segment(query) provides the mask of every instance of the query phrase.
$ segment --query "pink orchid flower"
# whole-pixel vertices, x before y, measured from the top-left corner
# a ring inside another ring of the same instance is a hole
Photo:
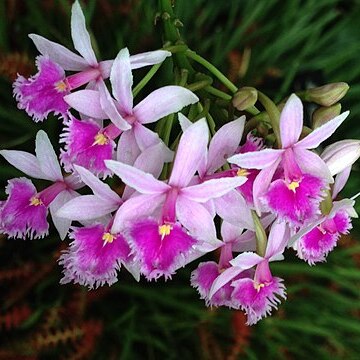
[[[268,262],[283,260],[283,252],[289,240],[289,230],[285,222],[274,222],[271,228],[264,258],[253,252],[244,252],[229,262],[232,266],[225,270],[216,278],[211,287],[209,295],[210,299],[221,289],[229,283],[233,286],[233,291],[231,295],[231,301],[232,307],[242,309],[248,317],[247,325],[252,325],[262,318],[265,317],[271,313],[272,308],[277,308],[277,305],[280,301],[279,297],[285,298],[286,294],[282,279],[272,276]],[[253,275],[249,270],[255,266],[256,267]]]
[[[117,232],[124,228],[129,229],[131,246],[136,258],[141,264],[141,272],[150,280],[163,275],[167,278],[171,276],[178,267],[186,264],[193,248],[203,242],[208,243],[204,247],[213,249],[218,246],[215,227],[212,217],[202,204],[212,198],[221,196],[242,184],[246,180],[240,177],[234,178],[213,179],[196,185],[189,185],[201,160],[205,156],[208,139],[208,129],[204,118],[198,121],[185,130],[180,140],[171,174],[168,183],[161,182],[149,174],[128,165],[110,160],[106,162],[107,166],[128,185],[143,195],[132,197],[123,204],[116,214],[112,230]]]
[[[344,199],[339,201],[334,201],[331,210],[329,214],[321,215],[316,220],[307,226],[303,227],[290,239],[289,243],[297,252],[298,257],[306,261],[311,265],[320,262],[326,261],[326,258],[330,251],[332,251],[337,244],[338,240],[342,234],[347,234],[352,227],[351,222],[351,217],[357,218],[358,216],[354,208],[355,203],[354,199]],[[335,179],[334,185],[332,189],[332,198],[333,200],[345,185],[350,174],[351,166],[338,174]]]
[[[222,126],[215,134],[210,141],[209,147],[204,156],[199,164],[198,172],[199,176],[196,182],[200,183],[207,180],[230,177],[242,176],[246,178],[247,173],[238,171],[238,169],[233,169],[216,172],[227,162],[227,158],[235,153],[239,146],[244,128],[245,116],[243,116]],[[253,223],[250,210],[243,196],[237,190],[246,184],[246,181],[244,184],[221,197],[212,199],[205,205],[211,214],[215,215],[214,211],[223,219],[235,225],[249,229],[253,229]],[[183,131],[187,129],[193,123],[183,115],[179,113],[179,121]]]
[[[179,86],[166,86],[154,91],[134,107],[133,102],[132,87],[133,79],[131,71],[129,53],[127,49],[122,49],[116,58],[112,67],[110,78],[112,88],[116,101],[112,99],[103,81],[98,82],[99,91],[91,90],[81,90],[66,96],[65,99],[69,105],[84,115],[99,119],[111,119],[111,124],[104,128],[94,123],[70,121],[64,137],[66,151],[62,156],[62,160],[67,167],[71,167],[73,163],[84,166],[84,162],[79,162],[78,151],[92,152],[92,157],[98,159],[102,165],[94,170],[105,172],[103,163],[104,159],[111,159],[110,154],[114,145],[113,141],[120,136],[117,148],[117,159],[124,163],[132,165],[141,152],[148,147],[161,142],[159,136],[142,125],[154,122],[165,116],[180,110],[185,106],[195,103],[199,100],[191,91]],[[84,149],[80,148],[80,144],[87,144]],[[168,153],[171,160],[172,153],[169,149]],[[102,152],[100,148],[107,149]],[[77,130],[81,128],[83,132]],[[91,139],[93,142],[90,146]]]
[[[307,149],[314,149],[323,141],[333,134],[350,112],[345,112],[318,128],[301,140],[299,139],[303,126],[303,107],[299,98],[293,93],[286,103],[281,113],[280,124],[281,149],[266,149],[255,152],[234,155],[228,161],[244,168],[262,169],[254,181],[253,193],[255,206],[259,214],[264,208],[262,202],[265,203],[265,209],[269,209],[283,219],[296,226],[312,220],[317,215],[319,204],[323,195],[323,191],[333,180],[330,172],[324,161],[318,155]],[[272,182],[276,170],[284,175]]]
[[[21,237],[40,238],[46,236],[48,232],[47,212],[49,208],[55,226],[59,233],[61,239],[64,239],[69,229],[71,221],[58,217],[56,213],[61,206],[78,195],[74,190],[80,188],[84,185],[73,176],[63,177],[60,166],[53,148],[47,135],[44,131],[40,130],[37,134],[36,139],[36,156],[26,152],[11,150],[2,150],[0,153],[9,163],[31,177],[50,181],[54,183],[39,193],[30,180],[23,178],[9,180],[9,184],[5,190],[8,195],[8,199],[0,205],[0,232],[6,234],[11,237]]]
[[[78,1],[75,1],[72,7],[71,20],[71,34],[75,49],[81,54],[79,55],[69,50],[63,46],[38,35],[34,34],[29,35],[37,48],[42,55],[38,56],[37,61],[38,73],[29,79],[19,76],[14,84],[14,94],[18,103],[18,107],[25,110],[36,121],[42,121],[52,112],[56,115],[60,115],[66,118],[69,107],[64,100],[64,96],[68,94],[73,90],[85,84],[94,82],[99,78],[105,79],[109,77],[110,71],[113,61],[111,60],[98,62],[91,45],[90,36],[86,28],[85,18]],[[132,69],[140,68],[146,66],[156,64],[162,62],[166,57],[171,56],[170,52],[162,50],[157,50],[132,56],[130,59]],[[70,71],[76,71],[77,73],[67,77],[65,75],[65,70]]]

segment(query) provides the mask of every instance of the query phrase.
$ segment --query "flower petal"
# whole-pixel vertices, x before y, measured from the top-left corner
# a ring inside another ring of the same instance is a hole
[[[92,48],[91,43],[90,36],[86,28],[85,18],[78,1],[76,0],[72,6],[71,23],[71,34],[73,41],[75,49],[80,53],[90,66],[94,66],[98,65],[95,54]]]
[[[229,222],[225,221],[223,221],[221,227],[221,236],[225,243],[226,242],[232,242],[236,240],[243,232],[244,230],[242,227],[234,225]]]
[[[46,175],[41,171],[38,160],[35,156],[27,152],[14,150],[1,150],[0,153],[10,164],[24,173],[29,176],[34,178],[43,179],[48,179]]]
[[[35,34],[28,34],[29,38],[33,41],[37,49],[42,55],[47,56],[53,61],[60,65],[64,70],[71,71],[81,71],[88,67],[88,63],[80,56],[74,53],[65,47],[57,43],[51,41],[39,35]]]
[[[298,140],[302,131],[303,125],[303,106],[301,100],[294,94],[292,94],[287,101],[281,113],[280,118],[280,134],[281,138],[282,148],[286,148],[291,146],[295,144]]]
[[[215,134],[211,140],[209,146],[207,166],[207,174],[212,174],[218,169],[226,163],[226,159],[230,156],[234,154],[241,140],[242,135],[244,127],[245,117],[244,115],[238,119],[228,123],[221,127]]]
[[[177,217],[181,224],[186,228],[187,228],[191,236],[193,236],[198,239],[206,242],[212,244],[217,242],[216,231],[212,216],[209,213],[204,206],[188,199],[181,195],[177,197],[176,207],[176,211]]]
[[[270,259],[275,256],[282,254],[288,242],[289,238],[289,234],[288,227],[285,222],[275,222],[272,226],[269,234],[268,241],[265,254],[265,258]]]
[[[185,106],[195,103],[200,99],[189,90],[180,86],[166,86],[154,91],[138,104],[133,111],[136,118],[139,122],[143,124],[155,122],[161,118],[173,113],[180,111]]]
[[[360,156],[360,140],[342,140],[328,146],[324,150],[321,155],[321,158],[324,160],[330,171],[331,175],[335,175],[341,172],[346,168],[351,166]]]
[[[275,172],[281,160],[280,156],[277,161],[270,166],[260,171],[256,177],[254,181],[253,188],[253,195],[254,205],[258,215],[261,215],[262,203],[261,199],[265,194],[267,192]]]
[[[135,130],[131,129],[122,133],[119,139],[117,149],[117,161],[130,165],[133,165],[136,159],[140,155],[141,151],[136,141],[134,131]]]
[[[63,177],[59,163],[57,157],[49,139],[46,133],[42,130],[39,130],[36,136],[36,140],[35,144],[36,144],[35,150],[37,159],[38,159],[39,165],[43,173],[46,174],[47,178],[53,181],[63,181]]]
[[[243,270],[249,269],[263,261],[264,261],[264,258],[253,252],[246,252],[239,254],[237,257],[230,261],[230,265],[241,268]]]
[[[131,129],[131,125],[126,122],[117,109],[111,96],[103,80],[98,82],[99,96],[101,109],[105,112],[107,118],[109,118],[113,123],[115,125],[121,130],[125,131]]]
[[[80,166],[74,165],[77,172],[80,176],[82,181],[91,188],[94,194],[95,195],[107,202],[112,203],[116,206],[122,203],[121,199],[117,193],[112,190],[109,185],[105,183],[100,180],[88,170]]]
[[[131,69],[136,69],[151,65],[157,64],[163,62],[166,58],[171,56],[171,52],[164,50],[154,50],[156,51],[151,51],[138,54],[130,56]]]
[[[162,142],[157,133],[156,133],[139,123],[135,123],[133,126],[135,138],[138,145],[141,151],[143,151],[147,148],[160,142]]]
[[[236,190],[233,190],[225,195],[220,197],[215,200],[216,211],[219,216],[227,222],[242,228],[254,230],[254,226],[252,218],[250,209],[242,195]]]
[[[181,113],[178,113],[178,118],[179,122],[182,132],[183,132],[189,127],[193,124],[188,118]]]
[[[173,167],[169,181],[169,184],[180,187],[185,187],[190,181],[207,151],[208,135],[209,131],[205,119],[201,119],[194,123],[185,131],[180,139],[175,158]]]
[[[233,163],[242,168],[251,169],[263,169],[270,166],[276,162],[280,158],[284,151],[279,149],[265,149],[263,150],[257,151],[238,154],[234,155],[227,159],[228,163]]]
[[[238,176],[236,177],[227,177],[209,180],[202,183],[191,186],[181,189],[181,194],[187,198],[193,201],[200,202],[205,202],[213,198],[217,198],[222,196],[226,194],[237,187],[241,185],[246,181],[245,177]]]
[[[75,192],[66,190],[59,193],[55,199],[50,203],[49,208],[52,219],[55,226],[59,234],[61,240],[64,240],[68,232],[71,225],[71,219],[62,218],[56,215],[57,211],[65,204],[75,197],[80,196]]]
[[[120,207],[115,215],[115,216],[111,231],[114,233],[120,232],[127,228],[136,220],[144,218],[148,218],[153,215],[155,212],[165,200],[165,194],[154,194],[150,195],[139,195],[131,198],[125,201]]]
[[[303,148],[295,148],[294,153],[297,164],[300,166],[301,170],[305,173],[311,174],[322,179],[324,179],[329,183],[333,183],[333,179],[329,170],[329,169],[325,163],[318,155],[311,151]]]
[[[101,201],[101,199],[94,195],[84,195],[73,199],[68,202],[64,205],[56,212],[55,216],[67,219],[76,220],[90,220],[99,218],[108,214],[116,210],[118,206],[111,202]],[[96,204],[96,206],[93,205]]]
[[[119,105],[122,111],[127,114],[132,114],[133,106],[133,97],[132,92],[133,78],[131,70],[129,49],[125,48],[120,50],[117,56],[114,61],[111,71],[110,75],[110,79],[112,87],[113,94],[115,98],[119,103]]]
[[[339,173],[337,175],[335,178],[334,184],[332,192],[332,199],[335,199],[336,197],[342,189],[343,189],[349,178],[351,170],[351,166],[349,166]]]
[[[209,299],[211,299],[216,292],[220,289],[226,284],[232,280],[243,271],[243,269],[238,267],[230,267],[222,272],[215,280],[212,285],[210,289],[209,295]]]
[[[295,148],[312,149],[317,147],[325,140],[330,137],[343,122],[347,117],[349,115],[349,111],[346,111],[333,119],[327,122],[323,125],[319,127],[314,130],[302,140],[295,144]]]
[[[171,187],[163,182],[156,179],[150,174],[144,172],[131,166],[112,160],[106,160],[105,162],[107,167],[120,177],[124,183],[133,188],[141,193],[146,194],[161,194],[167,192]]]
[[[92,90],[79,90],[68,95],[64,96],[64,100],[73,108],[79,112],[90,117],[101,119],[105,119],[108,118],[107,114],[102,110],[100,102],[100,95],[98,91]]]

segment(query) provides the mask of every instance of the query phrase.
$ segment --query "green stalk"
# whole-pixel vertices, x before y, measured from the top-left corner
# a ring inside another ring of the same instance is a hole
[[[185,53],[186,56],[194,60],[203,66],[208,70],[216,77],[217,77],[219,81],[223,83],[230,91],[234,93],[238,90],[236,86],[221,72],[213,65],[195,52],[191,50],[187,50]]]
[[[152,66],[151,68],[141,81],[135,86],[133,90],[133,93],[134,99],[138,94],[143,88],[151,79],[156,73],[160,67],[161,67],[162,63],[160,63]]]
[[[277,107],[275,103],[268,97],[264,94],[262,92],[258,91],[258,98],[261,103],[264,107],[269,116],[272,127],[277,141],[278,147],[281,148],[280,125],[279,127],[280,116],[280,112]]]
[[[265,257],[265,255],[267,244],[267,237],[264,229],[260,221],[260,220],[255,211],[252,210],[251,212],[254,223],[256,236],[256,251],[259,256],[264,257]]]

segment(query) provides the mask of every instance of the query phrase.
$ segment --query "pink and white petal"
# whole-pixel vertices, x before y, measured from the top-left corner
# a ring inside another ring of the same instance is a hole
[[[65,102],[69,104],[69,106],[73,108],[79,112],[85,115],[93,118],[104,119],[108,118],[107,114],[102,109],[100,101],[100,95],[98,91],[92,90],[80,90],[65,96],[64,97]]]
[[[227,221],[223,221],[221,227],[221,236],[224,242],[233,242],[239,237],[240,237],[243,232],[243,228],[239,226],[236,226]]]
[[[160,119],[170,114],[178,112],[184,107],[195,103],[199,100],[197,96],[189,90],[180,86],[165,86],[154,91],[138,104],[133,110],[134,115],[139,122],[143,124],[155,122]]]
[[[158,178],[163,168],[164,163],[172,161],[173,156],[169,158],[169,153],[174,153],[162,142],[160,142],[147,148],[138,156],[134,164],[134,167],[152,175],[156,178]]]
[[[64,240],[66,236],[71,225],[72,220],[70,219],[62,218],[56,215],[57,211],[64,205],[75,197],[80,195],[73,191],[66,190],[59,193],[57,197],[51,202],[49,208],[50,212],[54,225],[58,232],[61,240]]]
[[[112,91],[115,98],[119,103],[119,105],[122,111],[127,114],[132,114],[133,106],[133,97],[132,92],[133,78],[131,69],[129,49],[125,48],[120,50],[117,56],[114,61],[111,71],[110,76],[110,80],[112,87]]]
[[[167,149],[166,145],[162,143],[158,143],[145,149],[137,158],[134,163],[134,167],[152,175],[156,178],[158,178],[163,168],[165,162],[168,162],[167,156],[168,149]],[[124,199],[128,199],[134,191],[131,187],[126,186],[123,195]]]
[[[222,126],[215,134],[211,140],[209,146],[207,166],[207,174],[212,174],[218,169],[226,163],[227,158],[235,153],[235,152],[238,147],[241,140],[244,128],[245,116],[239,118]]]
[[[217,242],[216,231],[213,219],[211,215],[204,206],[179,195],[177,199],[176,206],[176,211],[177,217],[180,223],[189,231],[190,235],[209,244],[213,244]]]
[[[325,179],[329,183],[333,183],[334,181],[329,169],[324,161],[315,153],[309,150],[302,148],[295,148],[294,153],[296,161],[302,171],[309,174],[313,175],[321,179]]]
[[[27,152],[14,150],[1,150],[0,153],[10,164],[24,173],[29,176],[34,178],[50,180],[41,170],[39,164],[38,159],[33,155]]]
[[[357,161],[360,156],[360,140],[342,140],[330,145],[323,150],[321,157],[325,162],[333,176],[343,171],[345,168],[350,167]]]
[[[36,136],[35,147],[35,151],[41,171],[47,176],[47,178],[53,181],[63,181],[63,177],[59,162],[52,145],[46,133],[42,130],[39,130]]]
[[[289,240],[289,233],[287,224],[283,221],[284,222],[274,222],[270,230],[268,241],[265,254],[265,258],[270,259],[277,255],[281,255],[283,252]]]
[[[166,194],[154,194],[152,195],[138,195],[127,200],[122,204],[116,213],[115,216],[111,231],[114,233],[119,233],[128,228],[130,224],[139,219],[148,218],[154,215],[165,200]]]
[[[237,276],[243,271],[243,269],[238,267],[230,267],[221,273],[215,280],[212,285],[210,289],[209,295],[209,299],[211,299],[216,292],[220,289],[226,284],[232,280]]]
[[[136,141],[137,144],[140,150],[143,151],[147,148],[154,145],[159,143],[162,142],[162,141],[158,135],[158,134],[152,131],[141,124],[136,122],[133,126],[134,133]],[[173,157],[173,152],[168,149],[167,154],[167,159]]]
[[[73,199],[68,202],[64,205],[54,214],[58,217],[74,220],[89,220],[96,219],[111,213],[117,209],[119,205],[114,205],[114,203],[105,201],[94,195],[84,195]]]
[[[249,169],[263,169],[268,167],[275,163],[281,156],[285,151],[281,149],[265,149],[258,151],[250,152],[239,154],[234,155],[227,159],[228,163],[232,163],[242,168]]]
[[[103,80],[99,80],[97,84],[99,92],[99,97],[101,109],[105,112],[107,118],[109,118],[115,126],[117,126],[121,130],[125,131],[131,129],[131,126],[127,122],[121,115],[117,109],[111,96]]]
[[[151,51],[138,54],[130,56],[130,59],[131,69],[136,69],[156,64],[163,62],[166,58],[171,56],[171,52],[164,50],[154,50],[156,51]]]
[[[248,230],[247,230],[236,239],[232,246],[232,251],[235,252],[253,251],[254,253],[256,250],[256,239],[255,232]]]
[[[236,176],[238,177],[227,177],[209,180],[197,185],[190,186],[180,189],[180,194],[193,201],[200,202],[205,202],[211,199],[218,198],[226,194],[237,187],[242,185],[246,181],[245,177]]]
[[[253,194],[254,206],[258,214],[261,215],[262,206],[262,202],[261,198],[266,194],[275,172],[281,160],[280,156],[275,163],[259,172],[254,181],[253,188]]]
[[[90,36],[86,28],[85,18],[78,1],[76,0],[72,6],[71,21],[71,34],[73,41],[75,49],[80,53],[90,66],[96,66],[98,63],[94,52],[92,48],[91,43]]]
[[[296,148],[311,149],[317,148],[323,141],[330,137],[343,122],[347,117],[349,115],[349,111],[346,111],[333,119],[327,122],[323,125],[319,127],[314,130],[308,135],[303,139],[294,145]]]
[[[100,198],[110,203],[113,202],[115,206],[120,205],[122,201],[118,194],[111,189],[109,185],[103,182],[97,177],[88,170],[78,165],[74,165],[74,167],[84,183],[91,188],[94,194]]]
[[[133,165],[136,159],[140,155],[141,151],[137,143],[135,136],[134,129],[130,129],[130,130],[123,132],[120,137],[118,142],[117,151],[117,161],[130,165]]]
[[[161,194],[166,192],[172,188],[163,182],[154,178],[151,174],[142,171],[132,166],[127,165],[113,160],[105,160],[105,163],[108,168],[114,172],[117,176],[121,178],[124,183],[133,188],[139,192],[143,194]]]
[[[230,265],[241,268],[243,270],[249,269],[263,261],[264,261],[264,258],[253,252],[246,252],[239,254],[237,257],[230,261]]]
[[[78,174],[72,173],[69,175],[64,177],[64,181],[70,189],[77,190],[84,187],[85,185],[81,180]]]
[[[332,192],[332,199],[335,199],[336,197],[342,189],[343,189],[349,178],[351,170],[351,166],[345,168],[342,172],[338,173],[335,179]]]
[[[236,190],[232,190],[232,191],[223,196],[218,198],[214,200],[217,214],[223,219],[228,222],[236,226],[248,229],[254,230],[254,226],[250,208],[248,206],[243,196]]]
[[[28,34],[29,38],[33,41],[37,49],[42,55],[47,56],[53,61],[59,65],[65,70],[70,71],[81,71],[88,67],[88,63],[80,56],[74,53],[65,47],[57,43],[51,41],[39,35],[35,34]]]
[[[189,183],[199,166],[207,151],[208,136],[209,132],[205,119],[201,119],[194,123],[187,129],[185,131],[180,139],[174,161],[173,167],[169,181],[169,184],[182,188],[189,184]]]
[[[179,122],[182,132],[183,132],[189,127],[193,124],[188,118],[181,113],[178,113],[178,118]]]
[[[303,125],[303,105],[300,99],[294,94],[292,94],[287,101],[281,113],[280,118],[280,134],[281,138],[282,148],[287,148],[295,144],[298,140],[302,131]]]

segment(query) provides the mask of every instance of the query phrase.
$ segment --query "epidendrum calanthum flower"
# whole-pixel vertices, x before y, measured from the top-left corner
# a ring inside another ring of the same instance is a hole
[[[30,177],[53,183],[39,192],[30,180],[24,177],[9,180],[6,190],[7,199],[0,202],[0,232],[11,237],[43,238],[49,231],[48,210],[62,240],[68,234],[72,242],[60,257],[59,263],[63,268],[62,284],[73,282],[92,288],[117,283],[119,270],[124,266],[138,282],[142,274],[149,281],[161,278],[170,279],[179,268],[215,250],[219,253],[217,260],[201,262],[191,275],[191,282],[207,305],[242,309],[247,315],[247,324],[254,324],[271,313],[286,296],[283,280],[271,274],[270,261],[283,260],[286,248],[294,249],[298,257],[311,265],[324,261],[341,236],[351,229],[351,218],[357,217],[354,207],[355,198],[335,200],[348,180],[352,165],[360,156],[360,140],[343,140],[327,146],[319,156],[314,150],[335,132],[350,112],[335,114],[333,119],[323,118],[317,113],[313,131],[303,128],[303,104],[297,95],[291,94],[280,113],[264,104],[263,118],[271,118],[266,130],[252,127],[257,117],[250,120],[242,113],[256,114],[257,89],[251,88],[251,97],[247,97],[246,87],[238,93],[237,106],[241,113],[234,112],[230,102],[217,113],[224,115],[218,122],[210,114],[212,97],[220,96],[223,103],[230,96],[207,85],[197,96],[189,89],[198,88],[200,81],[191,86],[193,67],[186,75],[177,68],[176,82],[153,91],[134,106],[132,70],[161,62],[172,54],[164,49],[130,56],[127,48],[121,49],[114,60],[97,61],[79,4],[76,0],[72,7],[71,34],[77,54],[56,43],[34,34],[29,35],[41,54],[37,59],[38,74],[28,80],[20,75],[13,85],[19,109],[24,109],[36,121],[42,121],[52,112],[64,118],[64,128],[59,141],[65,144],[60,155],[62,170],[48,137],[42,129],[37,133],[35,155],[18,150],[1,150],[0,154],[11,164]],[[328,106],[341,99],[344,87],[328,100],[323,97],[324,87],[313,89]],[[176,134],[172,116],[180,110],[189,115],[178,114],[182,135]],[[75,191],[86,186],[94,194],[80,194]],[[228,81],[216,71],[212,74],[229,86]],[[155,127],[145,127],[161,119],[165,120]],[[154,73],[150,71],[141,88],[149,81]],[[317,102],[317,97],[305,96],[305,100]],[[111,92],[108,88],[106,78],[110,78]],[[209,126],[213,135],[209,142]],[[210,90],[211,98],[203,97]],[[336,90],[338,86],[334,84],[329,87]],[[216,227],[220,223],[219,238]],[[170,147],[169,139],[175,140]]]

